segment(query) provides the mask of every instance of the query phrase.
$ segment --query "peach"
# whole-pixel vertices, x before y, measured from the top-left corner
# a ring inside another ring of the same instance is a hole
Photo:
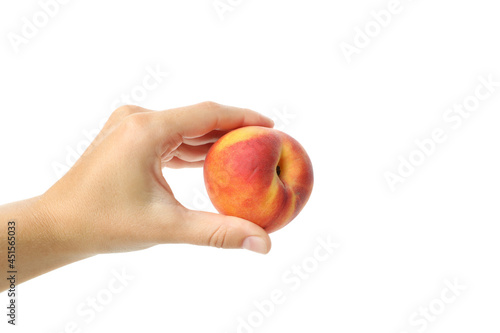
[[[270,233],[282,228],[295,218],[306,204],[312,191],[313,183],[313,168],[308,155],[305,150],[295,139],[284,133],[274,129],[256,126],[249,126],[234,130],[226,134],[213,144],[208,153],[204,165],[204,176],[206,188],[211,201],[219,213],[239,217],[257,224]]]

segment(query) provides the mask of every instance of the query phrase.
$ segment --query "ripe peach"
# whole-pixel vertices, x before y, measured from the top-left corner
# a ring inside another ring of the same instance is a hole
[[[224,135],[212,146],[207,155],[204,165],[204,178],[208,194],[215,208],[222,214],[240,217],[256,223],[270,233],[282,228],[295,218],[305,205],[309,198],[313,187],[313,170],[311,162],[305,150],[295,139],[284,133],[274,129],[256,126],[249,126],[234,130]]]

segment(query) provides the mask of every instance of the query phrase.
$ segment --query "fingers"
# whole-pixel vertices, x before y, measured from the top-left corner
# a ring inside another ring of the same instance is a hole
[[[191,167],[198,167],[203,166],[204,161],[208,152],[212,145],[212,143],[196,146],[192,146],[185,144],[181,144],[178,148],[166,155],[162,159],[162,167],[178,168]]]
[[[179,157],[173,157],[170,161],[162,163],[162,167],[167,167],[172,169],[191,168],[203,167],[204,163],[204,161],[203,160],[194,162],[187,162],[178,158]]]
[[[210,143],[214,143],[221,137],[227,133],[229,131],[224,131],[214,130],[204,135],[199,137],[191,138],[184,137],[183,142],[189,145],[195,146]]]
[[[155,113],[157,119],[157,123],[160,127],[160,133],[169,133],[173,132],[179,135],[183,138],[193,138],[202,136],[214,130],[228,131],[243,126],[259,126],[272,127],[274,124],[271,119],[251,110],[217,104],[212,102],[205,102],[194,105]]]
[[[212,144],[208,143],[203,145],[195,146],[191,146],[186,144],[182,144],[173,152],[176,157],[187,162],[193,162],[200,161],[204,160]]]
[[[240,218],[198,211],[187,211],[184,215],[184,222],[178,227],[182,229],[181,235],[181,242],[197,245],[201,245],[222,248],[244,248],[248,250],[263,254],[268,253],[271,247],[271,241],[268,234],[259,226],[249,221]]]

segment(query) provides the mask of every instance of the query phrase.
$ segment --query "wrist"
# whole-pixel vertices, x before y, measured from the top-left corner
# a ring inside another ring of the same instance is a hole
[[[78,228],[78,224],[75,220],[75,216],[67,216],[64,209],[57,204],[45,194],[29,199],[29,210],[33,218],[33,225],[38,237],[43,238],[50,246],[52,251],[69,257],[73,257],[81,259],[95,255],[89,246],[89,242],[84,240],[84,234]]]

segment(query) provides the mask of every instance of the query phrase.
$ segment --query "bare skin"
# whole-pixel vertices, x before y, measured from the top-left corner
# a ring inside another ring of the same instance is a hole
[[[243,248],[264,254],[270,250],[271,242],[267,233],[256,224],[239,218],[187,209],[177,201],[162,173],[162,168],[201,167],[208,150],[213,143],[226,132],[239,127],[252,125],[273,127],[272,120],[251,110],[220,105],[212,102],[205,102],[196,105],[157,112],[134,106],[122,106],[113,113],[98,136],[73,167],[43,195],[22,201],[0,206],[0,270],[2,275],[7,273],[8,221],[16,221],[16,267],[18,284],[57,268],[101,253],[124,252],[145,249],[158,244],[181,243],[228,248]],[[0,281],[0,291],[8,290],[8,281],[4,277]]]

